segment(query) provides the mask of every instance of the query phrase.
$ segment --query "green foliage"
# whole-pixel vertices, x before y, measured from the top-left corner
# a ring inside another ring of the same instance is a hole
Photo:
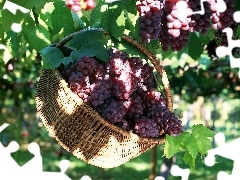
[[[204,155],[208,153],[206,152],[212,148],[211,140],[209,138],[214,136],[214,132],[210,130],[206,127],[202,125],[194,125],[191,130],[192,131],[185,131],[181,134],[175,137],[167,135],[165,144],[164,153],[167,158],[170,158],[182,150],[185,150],[184,156],[183,158],[184,162],[189,164],[191,170],[194,171],[195,167],[195,160],[198,154]]]
[[[197,33],[191,33],[189,38],[188,49],[189,47],[188,52],[189,56],[190,56],[194,59],[199,59],[200,56],[203,52],[203,47],[199,41],[199,39],[196,34]]]
[[[52,29],[51,33],[53,36],[59,34],[61,30],[63,32],[61,33],[65,36],[66,36],[74,32],[75,31],[74,22],[73,20],[71,11],[68,11],[70,10],[66,8],[64,2],[60,1],[55,1],[54,4],[55,9],[53,11],[51,15]]]
[[[7,9],[2,9],[6,0],[0,0],[0,45],[0,90],[0,102],[5,102],[6,99],[13,101],[18,106],[25,100],[33,103],[36,82],[40,75],[41,68],[50,69],[56,68],[61,64],[67,64],[83,55],[93,56],[103,61],[108,61],[107,48],[113,46],[124,51],[132,56],[139,56],[146,59],[136,48],[120,38],[122,34],[128,34],[140,41],[139,32],[139,16],[135,7],[136,0],[124,0],[111,3],[107,3],[103,0],[97,1],[97,7],[93,10],[88,12],[84,11],[77,13],[71,12],[65,5],[64,0],[40,0],[36,1],[30,0],[12,0],[10,1],[29,10],[28,12],[23,12],[18,9],[15,14]],[[199,96],[210,97],[214,94],[226,99],[240,97],[239,88],[239,80],[234,69],[230,69],[229,59],[223,58],[216,61],[211,60],[205,47],[215,38],[214,32],[211,28],[206,36],[196,33],[191,33],[189,39],[189,43],[184,49],[179,52],[174,52],[170,50],[166,52],[161,50],[161,46],[157,40],[145,45],[155,54],[163,64],[168,76],[172,91],[174,95],[179,95],[182,100],[189,102],[195,101]],[[189,164],[192,170],[195,168],[195,160],[199,154],[204,155],[211,146],[209,138],[213,136],[213,133],[202,125],[194,125],[190,131],[186,131],[182,134],[176,137],[166,136],[165,150],[165,154],[168,158],[185,149],[183,158],[184,162]],[[76,32],[82,32],[76,34],[66,45],[74,49],[69,56],[65,57],[64,53],[57,47],[51,45],[60,42],[65,37]],[[13,23],[19,23],[22,27],[22,31],[17,33],[12,31],[11,27]],[[9,72],[6,67],[7,64],[10,60],[14,62],[14,72]],[[240,10],[240,2],[237,0],[236,9]],[[236,35],[239,39],[240,27],[238,27]],[[86,28],[93,30],[90,31],[81,31]],[[106,34],[102,29],[108,32]]]
[[[43,68],[46,69],[54,69],[60,66],[61,63],[66,64],[67,64],[72,61],[72,59],[68,57],[65,58],[62,52],[59,48],[53,47],[47,47],[40,51],[43,61]]]

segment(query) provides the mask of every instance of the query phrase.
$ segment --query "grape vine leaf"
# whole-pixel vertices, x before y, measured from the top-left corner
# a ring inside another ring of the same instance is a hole
[[[42,63],[43,61],[42,67],[45,69],[54,69],[60,66],[61,63],[65,64],[65,65],[72,61],[72,57],[64,57],[63,53],[62,52],[59,48],[53,47],[47,47],[43,49],[40,52],[42,59]]]
[[[30,48],[33,48],[39,51],[50,44],[49,37],[49,30],[42,26],[36,26],[32,23],[28,23],[28,24],[23,25],[23,34],[25,39],[26,39],[30,46]]]
[[[22,36],[20,36],[16,33],[12,31],[8,31],[7,34],[7,35],[10,40],[10,45],[14,54],[15,57],[18,57],[20,47],[21,37]]]
[[[41,13],[39,14],[39,18],[44,21],[45,24],[46,22],[46,26],[47,25],[49,29],[53,29],[51,19],[51,14],[49,12],[43,13],[45,14]]]
[[[69,42],[69,45],[73,48],[79,50],[84,47],[84,46],[90,42],[92,42],[96,41],[96,43],[100,41],[103,45],[106,45],[108,40],[106,35],[105,34],[104,30],[100,29],[88,29],[85,31],[79,31],[79,33],[74,36]]]
[[[126,21],[126,29],[128,29],[130,31],[129,34],[131,36],[135,39],[140,40],[140,37],[138,33],[139,32],[138,29],[140,29],[138,19],[136,15],[134,14],[132,14],[126,11],[125,13]]]
[[[214,132],[209,129],[201,124],[197,125],[193,125],[191,131],[192,132],[184,131],[181,135],[175,136],[170,136],[166,135],[166,139],[164,151],[164,155],[168,158],[170,158],[182,150],[185,150],[185,153],[183,159],[185,163],[189,163],[190,168],[193,172],[195,168],[195,160],[198,154],[207,154],[207,151],[212,148],[211,140],[209,138],[213,137],[214,136]]]
[[[12,0],[10,1],[18,5],[26,8],[29,9],[42,7],[46,2],[46,0],[39,0],[35,1],[31,0],[20,0],[22,1],[16,0]]]
[[[77,13],[72,12],[72,16],[75,28],[77,30],[85,29],[86,27],[86,26],[83,21],[79,16]]]
[[[6,1],[7,0],[0,0],[0,9],[2,9]]]
[[[107,8],[107,6],[104,1],[99,1],[96,6],[92,11],[90,15],[90,17],[91,27],[96,26],[94,25],[99,24],[100,19],[102,19],[103,11],[107,10],[104,8]]]
[[[188,150],[186,150],[183,157],[183,160],[185,164],[189,163],[189,164],[191,171],[194,171],[195,167],[195,162],[196,158],[192,156],[191,155]]]
[[[51,33],[53,36],[59,34],[60,31],[63,31],[63,35],[66,36],[74,32],[75,30],[73,18],[71,12],[67,7],[66,9],[65,3],[62,1],[55,1],[54,4],[55,9],[53,11],[51,15],[51,18],[53,29],[51,32]]]
[[[3,9],[1,13],[2,17],[1,21],[2,23],[2,27],[4,31],[6,31],[10,30],[13,23],[23,24],[22,23],[27,14],[23,13],[21,12],[23,11],[17,10],[16,9],[16,14],[14,14],[7,9]]]
[[[96,41],[90,41],[83,46],[79,51],[73,51],[70,56],[71,56],[73,60],[75,60],[82,56],[87,56],[92,57],[94,56],[102,60],[103,61],[109,61],[109,55],[108,55],[107,51],[103,45],[99,40],[94,40]]]
[[[125,27],[125,23],[126,19],[124,13],[121,8],[117,8],[117,4],[116,6],[109,6],[107,10],[104,13],[101,19],[101,22],[100,27],[104,28],[106,31],[110,33],[113,37],[117,38],[122,37],[120,36],[124,33]]]
[[[196,34],[197,33],[190,33],[188,45],[188,53],[191,58],[196,60],[200,57],[203,52],[204,48],[203,50],[203,47],[199,41],[199,39]]]
[[[72,59],[76,59],[84,55],[90,56],[90,57],[94,56],[104,61],[108,61],[109,60],[109,56],[105,47],[107,43],[108,39],[108,38],[103,30],[95,29],[97,30],[91,29],[93,30],[89,29],[88,31],[81,32],[73,37],[70,41],[69,43],[71,48],[78,50],[79,51],[75,51],[70,55],[74,58]]]
[[[135,6],[136,6],[136,1],[134,0],[130,0],[126,1],[121,1],[121,3],[119,3],[119,5],[120,9],[124,9],[133,14],[137,14],[137,9],[135,8],[131,8]]]
[[[166,140],[164,150],[164,152],[167,158],[170,158],[175,154],[180,151],[181,140],[181,136],[183,135],[181,135],[174,137],[167,135],[166,136]]]

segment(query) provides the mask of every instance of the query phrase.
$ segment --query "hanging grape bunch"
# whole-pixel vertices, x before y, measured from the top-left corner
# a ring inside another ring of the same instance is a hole
[[[158,39],[161,46],[164,51],[166,51],[170,48],[174,51],[180,51],[188,42],[190,32],[199,32],[204,35],[206,34],[211,27],[216,30],[221,30],[234,24],[233,16],[235,4],[234,0],[224,0],[227,9],[223,12],[219,12],[217,8],[217,1],[213,0],[203,1],[203,7],[201,7],[200,0],[165,0],[165,2],[162,0],[138,0],[136,3],[137,10],[139,14],[139,24],[140,26],[139,35],[144,43],[148,43],[152,40]],[[198,13],[204,8],[204,14]]]
[[[146,63],[144,64],[139,57],[130,57],[124,52],[114,49],[109,49],[108,52],[111,60],[107,63],[101,63],[92,57],[84,56],[66,66],[62,71],[62,74],[69,84],[71,90],[75,93],[86,103],[92,107],[104,118],[115,125],[120,127],[125,130],[135,133],[142,137],[158,137],[164,134],[175,135],[180,134],[182,131],[181,121],[176,117],[174,113],[170,112],[166,106],[166,100],[162,93],[154,91],[155,84],[154,80],[153,67]]]
[[[82,10],[82,9],[87,10],[91,10],[95,8],[96,7],[96,3],[95,0],[65,0],[66,7],[67,7],[73,11],[74,12],[78,12]]]

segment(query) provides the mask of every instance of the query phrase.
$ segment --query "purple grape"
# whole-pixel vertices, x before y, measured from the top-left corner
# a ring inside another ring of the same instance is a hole
[[[142,117],[135,119],[136,123],[135,122],[134,132],[140,136],[143,137],[159,137],[160,132],[160,128],[157,124],[153,119],[150,119],[144,116],[140,116]]]
[[[80,97],[84,102],[89,104],[92,107],[104,118],[108,121],[121,128],[128,131],[132,131],[142,137],[159,137],[163,133],[171,135],[176,135],[182,132],[181,121],[172,113],[170,113],[166,106],[166,100],[160,92],[153,91],[155,85],[153,67],[146,63],[144,65],[142,61],[139,57],[130,57],[125,53],[116,49],[108,49],[110,60],[108,63],[99,63],[96,59],[84,56],[66,66],[63,70],[62,73],[68,82],[70,89]]]
[[[139,19],[140,30],[139,35],[141,36],[142,40],[142,42],[147,43],[148,43],[152,40],[156,40],[161,30],[161,18],[163,15],[163,4],[162,0],[140,0],[136,2],[137,9],[139,13],[140,18]]]
[[[192,32],[197,31],[195,32],[199,32],[205,35],[207,33],[211,26],[210,19],[212,15],[211,9],[210,7],[210,3],[208,2],[203,2],[204,8],[204,12],[206,12],[202,15],[198,14],[193,14],[191,18],[191,22],[189,23],[190,27],[190,31]],[[189,3],[191,8],[192,8],[194,12],[197,11],[201,10],[200,1],[190,1]]]
[[[112,123],[114,123],[121,122],[123,119],[126,113],[126,109],[124,105],[123,106],[123,102],[115,99],[111,99],[111,100],[108,107],[102,111],[102,116]]]
[[[212,23],[212,28],[216,30],[222,30],[227,27],[229,27],[235,23],[233,17],[235,5],[235,1],[233,0],[224,0],[224,1],[226,4],[226,10],[223,12],[218,12],[216,8],[216,1],[214,0],[209,0],[211,10],[212,14],[212,19],[211,17]]]

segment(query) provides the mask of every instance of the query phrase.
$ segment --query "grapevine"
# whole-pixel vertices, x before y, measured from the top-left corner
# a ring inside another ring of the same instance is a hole
[[[136,7],[139,13],[139,18],[140,30],[139,34],[141,38],[143,43],[148,43],[152,40],[156,40],[156,36],[158,33],[158,39],[159,43],[164,51],[168,51],[170,47],[171,51],[180,51],[184,46],[188,44],[188,39],[191,32],[199,32],[204,35],[206,35],[211,27],[216,30],[223,30],[224,28],[232,26],[234,23],[233,16],[235,5],[234,0],[223,0],[226,5],[226,9],[224,12],[220,12],[217,8],[217,2],[214,0],[203,1],[203,6],[202,8],[200,1],[190,0],[172,1],[170,0],[163,3],[159,0],[154,1],[150,0],[150,1],[141,0],[136,2]],[[152,3],[158,4],[157,8],[160,15],[155,16],[156,12],[155,5],[153,9]],[[204,13],[205,14],[199,14],[203,7]],[[159,25],[157,27],[155,22]]]

